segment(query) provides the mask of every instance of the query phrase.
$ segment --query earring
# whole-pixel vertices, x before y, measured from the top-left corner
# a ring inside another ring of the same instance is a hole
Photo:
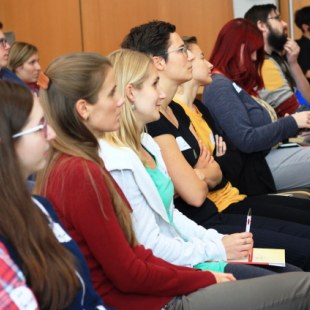
[[[135,103],[131,104],[132,111],[135,111],[136,108],[134,104]]]

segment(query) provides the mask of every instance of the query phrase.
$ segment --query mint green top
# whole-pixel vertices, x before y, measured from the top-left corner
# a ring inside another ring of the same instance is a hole
[[[195,265],[193,268],[198,269],[211,271],[218,272],[225,272],[225,267],[227,264],[228,263],[223,261],[220,261],[216,262],[203,262]]]
[[[158,169],[157,164],[155,169],[151,169],[147,167],[145,167],[148,173],[152,179],[158,191],[162,201],[165,207],[170,223],[172,224],[172,215],[170,211],[170,206],[173,198],[174,192],[174,187],[170,177],[169,177],[165,175]]]
[[[170,211],[170,206],[173,198],[174,192],[174,187],[171,178],[165,175],[158,169],[157,164],[156,158],[150,153],[155,160],[157,168],[153,169],[146,167],[145,168],[148,173],[152,179],[158,191],[167,213],[170,224],[174,226],[172,215]],[[194,266],[194,268],[198,269],[211,271],[218,272],[224,272],[224,269],[227,264],[226,262],[221,261],[219,262],[202,262]],[[175,226],[176,230],[179,230],[176,228]]]

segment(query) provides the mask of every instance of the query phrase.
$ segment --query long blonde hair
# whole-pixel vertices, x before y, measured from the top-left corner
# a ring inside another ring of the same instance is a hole
[[[51,142],[52,150],[48,165],[44,172],[39,175],[36,189],[44,194],[46,192],[49,173],[52,169],[55,162],[60,154],[66,154],[74,157],[78,157],[95,162],[100,169],[108,187],[114,209],[120,225],[130,245],[138,244],[133,229],[130,214],[130,210],[115,188],[110,176],[102,166],[102,161],[98,155],[99,145],[97,139],[82,121],[75,108],[76,102],[80,99],[84,99],[90,104],[96,104],[99,94],[108,72],[112,69],[112,65],[107,58],[95,53],[76,53],[58,57],[50,64],[46,71],[49,82],[47,89],[40,90],[40,100],[50,124],[55,130],[57,137]],[[103,201],[94,181],[93,180],[90,171],[86,171],[86,175],[90,178],[90,182],[92,183],[104,217]]]
[[[116,78],[118,90],[125,99],[125,102],[121,110],[121,121],[119,130],[115,132],[105,133],[104,138],[113,143],[120,146],[127,146],[134,150],[139,157],[139,147],[141,143],[141,139],[140,137],[141,133],[138,128],[135,115],[133,111],[133,104],[126,94],[126,86],[130,84],[137,89],[141,88],[143,83],[148,77],[149,68],[152,63],[152,59],[148,56],[139,52],[127,49],[119,49],[110,54],[109,57],[112,63]]]

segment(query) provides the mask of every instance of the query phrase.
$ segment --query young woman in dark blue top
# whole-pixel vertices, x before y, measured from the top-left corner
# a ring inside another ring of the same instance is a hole
[[[36,297],[40,309],[75,309],[106,309],[92,286],[87,266],[81,253],[75,243],[62,227],[51,206],[46,199],[39,197],[31,197],[26,184],[27,178],[33,173],[44,167],[48,155],[49,143],[55,136],[53,129],[47,124],[37,97],[24,87],[8,81],[0,81],[0,88],[0,215],[0,239],[6,246],[12,258],[25,275],[26,281]]]

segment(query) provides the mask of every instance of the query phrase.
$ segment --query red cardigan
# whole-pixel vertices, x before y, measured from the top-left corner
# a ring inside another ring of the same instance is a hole
[[[147,250],[141,245],[132,248],[128,243],[118,223],[112,204],[105,180],[97,164],[93,162],[79,158],[62,155],[58,160],[52,170],[47,183],[45,195],[50,200],[63,224],[73,239],[77,242],[87,261],[95,288],[106,304],[117,309],[160,309],[175,296],[190,293],[198,289],[216,283],[215,277],[209,272],[197,271],[191,268],[175,266],[153,255],[151,250]],[[128,203],[120,189],[111,177],[110,177],[121,196]],[[94,183],[97,187],[97,193],[93,187]]]

